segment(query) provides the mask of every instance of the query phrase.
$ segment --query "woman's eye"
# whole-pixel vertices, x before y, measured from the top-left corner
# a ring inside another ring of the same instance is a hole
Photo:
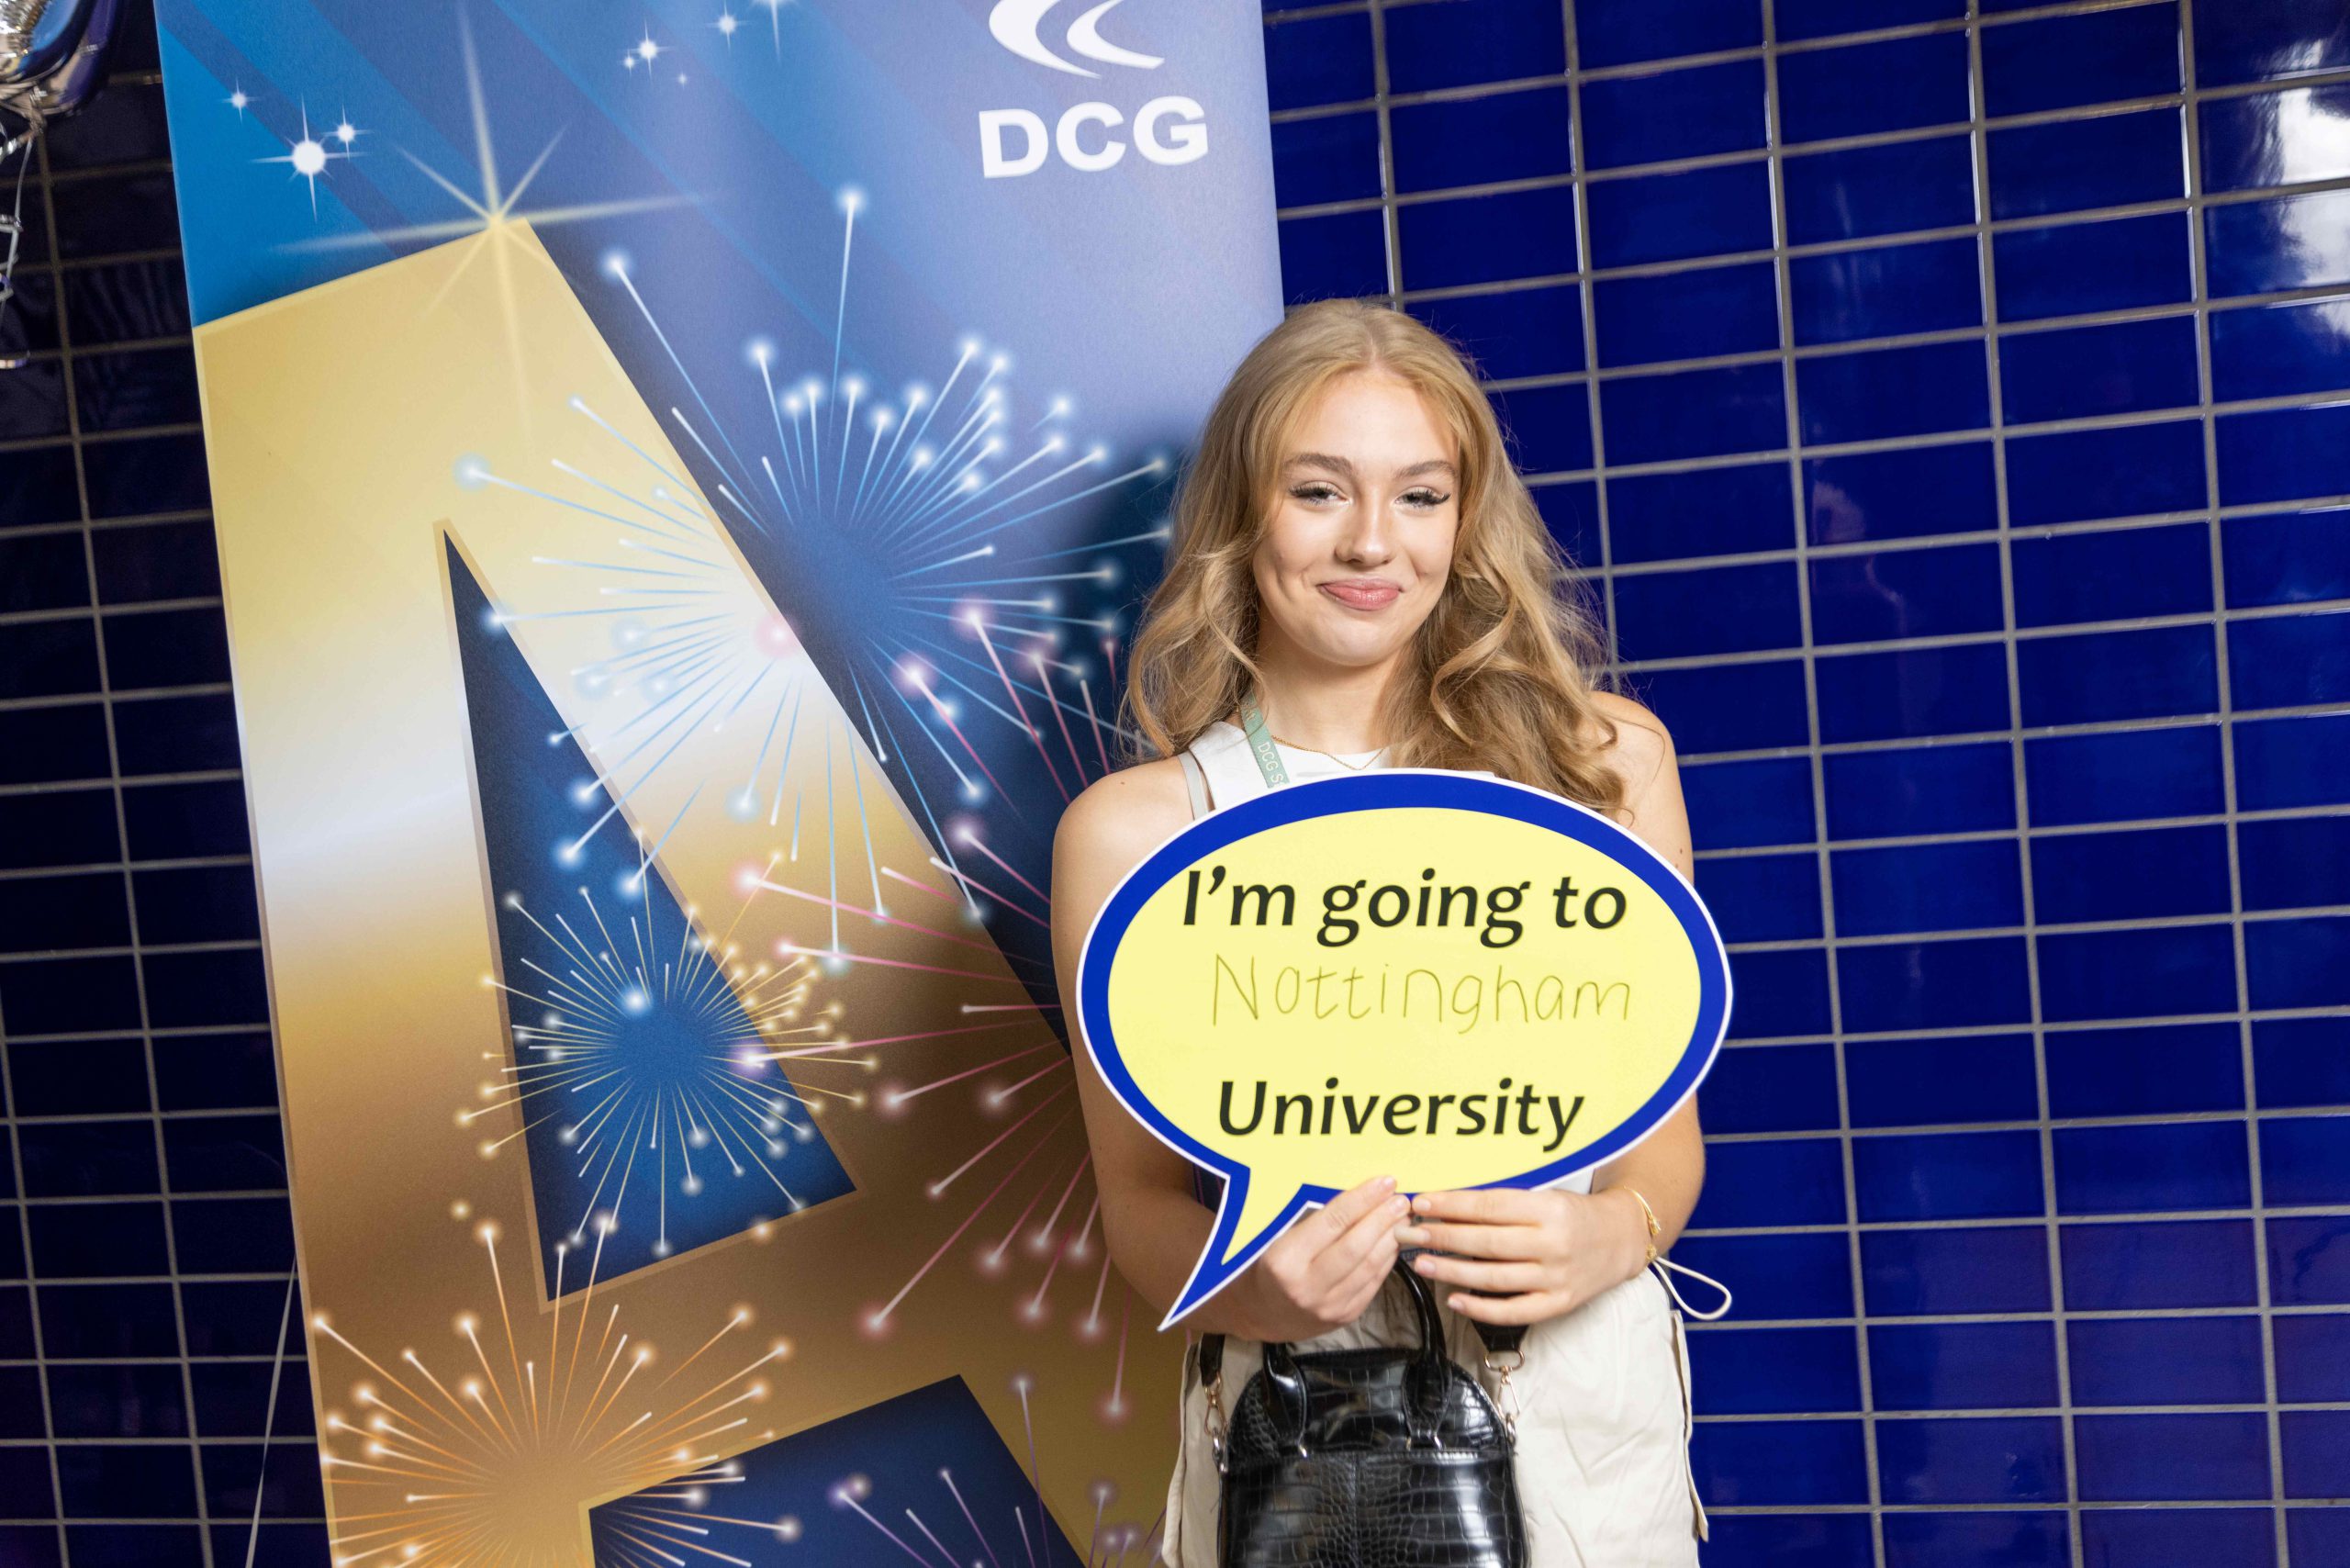
[[[1410,492],[1403,498],[1416,507],[1429,508],[1443,504],[1449,497],[1430,490],[1422,489]]]
[[[1292,495],[1301,500],[1316,501],[1334,498],[1337,493],[1333,487],[1326,485],[1317,484],[1299,487],[1292,490]]]

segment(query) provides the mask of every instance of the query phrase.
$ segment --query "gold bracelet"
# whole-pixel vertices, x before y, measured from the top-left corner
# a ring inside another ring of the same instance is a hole
[[[1649,1203],[1639,1192],[1628,1186],[1621,1186],[1620,1190],[1629,1193],[1640,1206],[1647,1229],[1648,1239],[1643,1267],[1654,1266],[1660,1255],[1656,1242],[1662,1234],[1662,1226]]]

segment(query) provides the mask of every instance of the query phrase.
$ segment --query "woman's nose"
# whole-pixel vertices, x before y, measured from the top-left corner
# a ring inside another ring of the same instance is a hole
[[[1372,498],[1359,501],[1350,512],[1348,525],[1339,541],[1341,554],[1347,560],[1374,563],[1386,560],[1394,552],[1391,521],[1386,517],[1383,504]]]

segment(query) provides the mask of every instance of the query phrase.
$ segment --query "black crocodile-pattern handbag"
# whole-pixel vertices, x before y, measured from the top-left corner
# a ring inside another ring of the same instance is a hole
[[[1263,1369],[1247,1382],[1225,1419],[1221,1396],[1222,1335],[1203,1336],[1198,1372],[1208,1391],[1210,1430],[1221,1475],[1218,1550],[1222,1568],[1525,1568],[1527,1548],[1515,1471],[1514,1426],[1472,1374],[1449,1356],[1433,1292],[1404,1259],[1395,1270],[1412,1289],[1420,1331],[1419,1345],[1297,1353],[1284,1342],[1265,1345]],[[1478,1323],[1490,1367],[1506,1376],[1516,1366],[1524,1329]]]

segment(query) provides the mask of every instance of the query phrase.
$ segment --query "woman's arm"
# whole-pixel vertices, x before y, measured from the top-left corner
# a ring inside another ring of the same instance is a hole
[[[1052,888],[1052,935],[1059,986],[1101,1204],[1105,1241],[1123,1276],[1146,1301],[1162,1314],[1177,1299],[1208,1242],[1214,1216],[1193,1195],[1192,1165],[1152,1136],[1118,1103],[1084,1049],[1077,998],[1077,970],[1084,941],[1099,911],[1125,873],[1189,820],[1180,780],[1153,770],[1169,764],[1126,769],[1097,780],[1071,803],[1056,832]],[[1406,1212],[1390,1180],[1358,1185],[1292,1226],[1233,1282],[1186,1316],[1185,1324],[1202,1332],[1225,1332],[1259,1339],[1304,1339],[1360,1316],[1382,1284],[1398,1251],[1394,1232]]]
[[[1595,1172],[1594,1197],[1611,1193],[1631,1211],[1628,1217],[1639,1232],[1631,1272],[1641,1267],[1648,1243],[1645,1217],[1623,1189],[1634,1189],[1649,1201],[1662,1228],[1655,1242],[1661,1253],[1677,1238],[1695,1206],[1703,1182],[1706,1160],[1695,1094],[1642,1143]],[[1626,826],[1695,884],[1694,850],[1673,740],[1662,722],[1639,703],[1609,695],[1602,702],[1618,724],[1629,769],[1627,805],[1632,814]]]
[[[1489,1322],[1524,1324],[1562,1314],[1641,1271],[1649,1242],[1646,1216],[1633,1193],[1647,1200],[1662,1228],[1655,1243],[1662,1252],[1678,1237],[1695,1206],[1704,1178],[1706,1158],[1694,1095],[1636,1147],[1597,1170],[1590,1195],[1553,1188],[1536,1192],[1494,1189],[1424,1194],[1416,1201],[1416,1223],[1402,1233],[1403,1244],[1463,1255],[1420,1257],[1416,1267],[1427,1278],[1490,1294],[1451,1296],[1450,1305],[1464,1315]],[[1628,828],[1694,881],[1694,853],[1671,735],[1651,711],[1628,699],[1600,693],[1600,704],[1618,726],[1617,764],[1627,775]]]

